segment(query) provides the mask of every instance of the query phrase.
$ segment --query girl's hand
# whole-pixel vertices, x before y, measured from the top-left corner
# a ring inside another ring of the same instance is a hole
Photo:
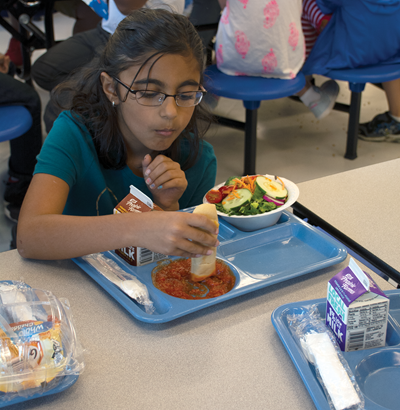
[[[198,257],[204,255],[209,255],[213,252],[211,248],[219,245],[218,241],[213,235],[218,235],[218,229],[213,221],[203,215],[184,212],[175,212],[153,211],[141,214],[142,220],[140,231],[140,239],[143,246],[153,251],[167,255],[181,256],[186,257]]]
[[[164,210],[167,211],[180,209],[178,201],[186,189],[188,184],[184,173],[181,169],[178,163],[163,155],[158,155],[152,160],[150,155],[146,155],[142,162],[144,179],[153,195],[154,202]]]

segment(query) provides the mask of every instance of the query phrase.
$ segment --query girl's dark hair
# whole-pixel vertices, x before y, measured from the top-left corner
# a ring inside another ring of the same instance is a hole
[[[204,51],[202,42],[196,30],[187,17],[161,9],[140,9],[133,12],[120,22],[115,32],[109,39],[101,55],[61,84],[54,90],[53,97],[61,108],[71,110],[87,128],[91,133],[98,155],[101,164],[106,168],[119,169],[125,167],[127,154],[122,134],[118,126],[117,113],[103,91],[100,76],[101,72],[106,72],[111,78],[119,78],[119,74],[134,65],[144,64],[151,55],[160,56],[166,54],[174,54],[184,56],[192,56],[197,60],[201,74],[200,83],[203,83],[204,59]],[[185,130],[163,154],[178,162],[180,156],[180,144],[183,138],[189,142],[189,156],[182,166],[183,171],[190,168],[195,162],[199,148],[199,140],[208,129],[211,121],[211,116],[207,110],[203,108],[202,103],[195,107],[193,116]],[[124,101],[126,97],[118,94],[119,100]],[[115,81],[115,90],[120,89]]]

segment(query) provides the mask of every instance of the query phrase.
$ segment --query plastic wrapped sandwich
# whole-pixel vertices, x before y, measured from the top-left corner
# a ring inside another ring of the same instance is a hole
[[[60,391],[72,385],[84,368],[82,349],[77,340],[68,301],[58,299],[49,291],[32,288],[23,282],[9,281],[0,281],[0,405],[11,404],[25,400]]]

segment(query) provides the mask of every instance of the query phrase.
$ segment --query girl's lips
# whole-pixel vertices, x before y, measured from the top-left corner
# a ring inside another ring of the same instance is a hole
[[[173,134],[175,130],[173,129],[163,129],[159,130],[156,130],[157,133],[164,136],[171,136]]]

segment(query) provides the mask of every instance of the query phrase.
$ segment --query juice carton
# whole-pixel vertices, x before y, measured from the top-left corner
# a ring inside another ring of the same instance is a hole
[[[138,213],[154,211],[162,211],[162,209],[153,203],[151,199],[132,185],[130,187],[130,192],[114,209],[113,213],[116,214],[121,213],[138,212]],[[131,246],[120,249],[116,249],[115,253],[131,265],[136,266],[140,266],[166,258],[166,255],[153,252],[146,248]]]
[[[348,266],[333,277],[328,283],[328,287],[326,311],[326,325],[331,328],[334,333],[342,351],[352,351],[380,347],[385,346],[389,305],[389,300],[369,275],[362,271],[355,261],[351,258]]]

